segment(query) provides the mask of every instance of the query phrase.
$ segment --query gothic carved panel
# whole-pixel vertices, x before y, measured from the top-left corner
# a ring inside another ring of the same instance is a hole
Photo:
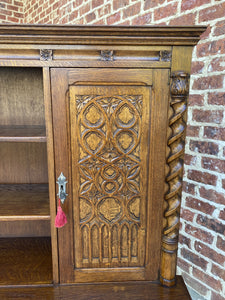
[[[141,153],[143,141],[142,124],[143,102],[143,94],[117,94],[108,96],[101,93],[88,95],[75,94],[73,101],[75,102],[76,112],[73,116],[76,120],[76,143],[78,147],[77,152],[77,174],[79,182],[77,193],[79,200],[79,222],[81,242],[81,252],[79,266],[85,268],[97,267],[128,266],[143,266],[143,258],[140,263],[139,255],[142,245],[138,244],[139,237],[143,232],[141,228],[141,204],[146,200],[141,189],[141,182],[143,170]]]

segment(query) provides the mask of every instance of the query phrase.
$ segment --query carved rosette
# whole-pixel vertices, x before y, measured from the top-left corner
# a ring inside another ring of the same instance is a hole
[[[114,51],[112,50],[101,50],[100,52],[101,60],[104,61],[113,61],[114,59]]]
[[[184,144],[186,124],[186,116],[187,100],[189,89],[189,74],[181,71],[180,72],[176,72],[171,75],[170,94],[169,122],[168,127],[167,153],[166,166],[166,187],[164,209],[164,221],[162,243],[161,272],[160,280],[163,285],[171,286],[175,284],[176,260],[178,240],[180,207],[182,183],[183,167],[183,162]]]
[[[53,51],[49,49],[40,49],[40,60],[43,61],[48,61],[52,60]]]

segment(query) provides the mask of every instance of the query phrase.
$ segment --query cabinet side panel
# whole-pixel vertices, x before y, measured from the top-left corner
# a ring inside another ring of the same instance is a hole
[[[168,105],[168,90],[169,88],[168,83],[169,69],[164,70],[153,70],[153,77],[152,102],[151,109],[152,111],[150,123],[151,130],[150,135],[150,151],[149,164],[148,195],[149,199],[148,204],[148,214],[152,216],[152,218],[148,218],[148,222],[147,227],[151,229],[147,236],[147,246],[148,244],[147,252],[148,254],[146,263],[147,277],[149,273],[158,274],[151,280],[157,280],[160,264],[161,237],[162,227],[164,190],[165,178],[164,180],[165,172],[165,162],[166,140],[167,119]]]

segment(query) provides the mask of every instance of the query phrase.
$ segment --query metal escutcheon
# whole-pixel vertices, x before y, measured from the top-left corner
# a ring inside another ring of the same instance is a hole
[[[66,194],[66,182],[67,184],[66,178],[61,171],[60,177],[59,175],[57,183],[58,185],[58,194],[57,194],[59,198],[60,199],[62,204],[63,204],[66,198],[67,195],[68,197],[68,194]]]

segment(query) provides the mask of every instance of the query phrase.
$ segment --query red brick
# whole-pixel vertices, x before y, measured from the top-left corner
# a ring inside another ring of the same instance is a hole
[[[183,26],[181,25],[195,25],[196,13],[189,13],[191,14],[186,14],[179,17],[177,17],[169,22],[169,25],[175,25],[175,26],[179,25]]]
[[[92,12],[90,13],[85,16],[87,23],[88,23],[96,19],[96,16],[94,12]]]
[[[1,2],[8,3],[8,4],[12,4],[12,0],[1,0]]]
[[[7,9],[10,10],[14,11],[18,11],[19,8],[17,6],[13,5],[7,5]]]
[[[181,11],[184,11],[192,9],[205,4],[210,3],[211,0],[203,0],[205,1],[199,0],[183,0],[181,4]]]
[[[73,0],[73,8],[76,8],[83,3],[83,0]]]
[[[191,235],[200,240],[206,243],[211,244],[212,244],[213,240],[213,235],[208,232],[201,229],[193,226],[189,224],[186,224],[185,228],[185,232],[190,235]]]
[[[110,13],[111,11],[111,4],[106,4],[108,5],[105,5],[101,8],[98,9],[98,14],[99,18],[100,18]]]
[[[202,284],[203,282],[200,283],[200,282],[193,278],[193,276],[190,276],[185,273],[182,274],[186,284],[190,286],[191,287],[200,294],[202,295],[206,295],[209,290],[206,286]]]
[[[222,188],[225,189],[225,179],[222,179]]]
[[[212,263],[212,268],[211,270],[212,274],[216,275],[217,276],[225,281],[225,270],[224,268],[222,269],[217,266],[213,264]]]
[[[98,25],[105,25],[105,23],[104,19],[101,19],[97,21],[91,24]]]
[[[183,181],[182,186],[183,191],[186,193],[194,195],[195,193],[195,185],[192,183],[188,183],[190,182]]]
[[[196,163],[197,158],[198,157],[187,154],[185,154],[184,157],[184,163],[187,165],[195,165]]]
[[[7,19],[9,21],[13,23],[18,23],[19,21],[19,19],[18,18],[9,16]]]
[[[196,268],[193,268],[193,276],[197,278],[207,285],[216,290],[217,291],[222,291],[222,285],[220,281],[221,280],[218,280],[209,275],[204,272],[203,272]]]
[[[23,16],[23,13],[14,12],[13,14],[14,16],[19,18],[23,18],[24,14]]]
[[[222,122],[223,118],[223,111],[221,110],[203,110],[195,109],[192,114],[193,118],[191,118],[195,121],[199,122],[214,123],[219,124]]]
[[[173,3],[171,4],[170,4],[164,7],[156,8],[154,12],[154,20],[156,21],[173,15],[176,14],[177,10],[177,3]]]
[[[204,62],[200,61],[194,61],[196,62],[192,62],[191,74],[201,74],[203,71],[205,65]]]
[[[192,263],[193,264],[198,266],[204,270],[206,270],[208,262],[204,259],[195,254],[189,250],[184,248],[182,248],[181,251],[181,256]]]
[[[206,28],[205,32],[202,33],[200,37],[201,41],[202,40],[209,38],[209,36],[211,33],[212,29],[210,25],[208,25],[207,30]]]
[[[90,11],[90,5],[88,2],[87,4],[82,6],[79,8],[80,16],[82,16],[88,12]]]
[[[191,265],[179,257],[178,257],[177,261],[177,265],[183,270],[188,273],[189,273],[189,268],[190,270]]]
[[[203,212],[207,214],[212,214],[212,213],[215,209],[215,207],[206,202],[202,201],[192,197],[187,197],[185,202],[187,206],[193,209]]]
[[[113,0],[113,10],[118,10],[119,8],[123,8],[125,6],[129,5],[129,0]]]
[[[60,8],[59,7],[59,5],[57,1],[53,6],[53,10]],[[61,11],[60,10],[60,12],[61,12]]]
[[[22,7],[24,6],[23,2],[17,1],[14,0],[14,5]]]
[[[224,209],[220,211],[219,217],[220,219],[225,221],[225,207]]]
[[[223,251],[225,252],[225,240],[220,237],[219,235],[217,238],[217,245],[216,243],[217,248],[218,248]]]
[[[220,140],[225,141],[225,128],[219,128],[210,126],[206,126],[205,128],[204,126],[204,137],[207,138],[218,140]]]
[[[78,16],[78,10],[74,10],[69,16],[69,21],[74,21]]]
[[[213,93],[209,93],[208,96],[208,104],[217,105],[225,105],[225,93],[223,92],[211,92]]]
[[[0,3],[0,8],[3,8],[3,10],[6,6],[6,4],[2,3]]]
[[[108,17],[107,18],[107,24],[110,25],[115,23],[119,21],[120,21],[121,16],[120,13],[121,12],[118,12]]]
[[[206,157],[203,157],[202,160],[202,166],[205,170],[206,169],[214,171],[221,173],[224,173],[225,171],[225,161],[223,160]]]
[[[215,76],[202,77],[195,80],[194,81],[193,86],[193,90],[199,90],[210,89],[214,89],[223,88],[223,84],[224,76],[222,75],[213,75]]]
[[[4,15],[0,15],[0,19],[2,20],[6,20],[6,16]]]
[[[213,291],[212,290],[211,299],[212,300],[224,300],[224,297],[218,294]]]
[[[225,42],[223,39],[219,39],[214,41],[200,44],[197,45],[197,56],[199,57],[203,57],[205,56],[219,54],[217,53],[224,54],[225,52]]]
[[[225,260],[225,257],[214,250],[213,249],[198,241],[195,242],[195,247],[196,251],[200,253],[202,255],[206,257],[207,257],[214,262],[218,263],[219,264],[223,264]]]
[[[214,59],[213,59],[209,65],[208,68],[208,72],[218,71],[222,71],[224,70],[225,62],[225,57],[218,57]]]
[[[225,194],[223,193],[219,193],[216,191],[211,189],[207,189],[204,187],[200,187],[199,189],[200,195],[201,197],[209,200],[216,203],[220,204],[225,205]]]
[[[145,0],[144,5],[144,10],[147,10],[156,6],[163,4],[165,1],[166,0]]]
[[[99,6],[104,4],[104,0],[92,0],[92,8],[95,8]]]
[[[200,128],[201,127],[188,125],[187,127],[187,131],[186,132],[187,136],[192,137],[197,137],[199,136],[199,132]]]
[[[216,155],[218,154],[219,150],[218,144],[211,142],[199,141],[191,140],[189,146],[190,150],[195,152],[207,154]]]
[[[195,94],[191,94],[189,97],[189,106],[203,106],[204,104],[204,99],[203,95],[196,94],[195,96]]]
[[[0,14],[3,14],[7,16],[12,16],[12,11],[8,11],[4,9],[0,9]]]
[[[35,23],[38,23],[39,19],[39,16],[37,16],[34,20]]]
[[[135,4],[124,9],[123,12],[123,17],[124,19],[132,16],[138,15],[140,13],[141,3],[139,2]]]
[[[44,23],[46,23],[47,24],[50,20],[49,16],[46,16],[44,19]],[[66,18],[66,21],[65,22],[62,20],[63,25],[64,24],[68,22],[68,16],[64,18]]]
[[[203,172],[196,170],[188,170],[188,175],[187,177],[191,180],[202,183],[211,185],[216,186],[217,178],[218,177],[214,175],[209,173]]]
[[[190,249],[191,242],[190,238],[187,237],[181,234],[179,234],[179,242],[180,244],[188,246]]]
[[[185,220],[191,222],[192,222],[195,215],[196,214],[187,209],[182,208],[181,211],[181,217]]]
[[[208,218],[207,216],[199,215],[198,214],[196,221],[197,219],[197,223],[217,233],[224,234],[225,234],[225,225],[218,221],[214,219]]]
[[[225,23],[223,19],[222,21],[221,21],[217,23],[216,23],[214,31],[214,34],[215,36],[224,35],[225,29]]]
[[[139,16],[136,18],[132,20],[132,25],[142,25],[149,24],[151,21],[152,14],[151,13],[147,13],[147,14],[140,16]]]
[[[224,17],[225,6],[225,2],[220,4],[212,6],[211,6],[200,11],[199,14],[199,23],[211,20],[215,20],[215,19]]]

